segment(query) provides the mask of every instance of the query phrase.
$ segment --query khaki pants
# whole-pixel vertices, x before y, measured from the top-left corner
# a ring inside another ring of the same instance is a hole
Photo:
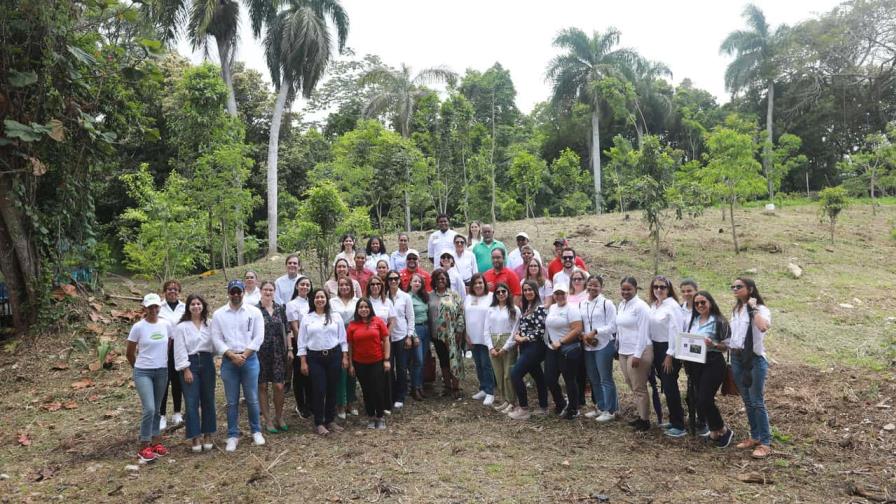
[[[511,403],[516,403],[516,398],[510,375],[511,369],[516,362],[517,358],[517,348],[514,347],[506,353],[498,357],[490,356],[490,358],[495,376],[495,396],[498,401],[502,400]],[[493,344],[495,349],[501,349],[510,336],[510,334],[504,334],[492,335]]]
[[[626,383],[634,395],[639,417],[644,420],[649,420],[649,405],[650,398],[647,391],[647,379],[652,366],[653,356],[653,351],[651,346],[647,346],[637,368],[632,367],[632,361],[633,355],[619,355],[619,364]]]

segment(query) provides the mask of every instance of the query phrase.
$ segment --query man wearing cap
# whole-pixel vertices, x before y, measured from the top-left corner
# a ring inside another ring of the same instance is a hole
[[[275,290],[274,301],[279,304],[285,306],[291,300],[294,291],[295,285],[300,277],[299,272],[301,268],[300,260],[297,254],[289,254],[285,260],[286,274],[276,279],[275,284]]]
[[[525,264],[522,254],[522,248],[526,246],[530,246],[530,239],[527,233],[523,232],[519,232],[516,236],[516,240],[518,247],[508,254],[506,264],[505,266],[513,270]],[[532,248],[533,255],[541,264],[542,260],[541,257],[537,250]]]
[[[401,280],[401,288],[406,291],[408,291],[411,279],[415,274],[420,276],[423,280],[424,284],[424,288],[427,293],[432,291],[430,274],[421,268],[419,266],[419,252],[414,249],[409,249],[406,255],[406,267],[399,272]]]
[[[482,236],[482,240],[474,246],[472,250],[476,259],[479,272],[485,272],[493,267],[492,260],[492,251],[498,248],[504,250],[506,255],[506,246],[501,242],[494,239],[494,229],[492,225],[488,224],[483,224],[481,230]]]
[[[527,270],[528,265],[535,256],[535,250],[529,245],[520,246],[521,263],[517,266],[510,269],[522,280],[526,278]],[[547,280],[548,278],[548,272],[543,263],[541,263],[542,276]],[[538,262],[541,262],[540,257]]]
[[[239,400],[241,386],[248,411],[249,421],[254,443],[261,446],[266,443],[261,431],[258,391],[258,380],[260,365],[256,354],[264,339],[264,321],[261,311],[257,308],[243,303],[244,283],[236,278],[228,283],[229,303],[216,310],[213,316],[211,326],[211,336],[216,352],[222,355],[221,374],[227,402],[228,437],[226,447],[227,452],[235,452],[239,439]]]
[[[508,268],[504,267],[505,255],[505,250],[502,248],[497,248],[492,251],[492,255],[491,260],[494,267],[483,274],[487,287],[490,292],[494,292],[499,283],[506,283],[513,297],[514,304],[518,304],[519,299],[521,295],[521,287],[519,278],[513,271]]]
[[[438,214],[436,221],[438,229],[429,236],[427,249],[429,259],[433,265],[437,265],[436,260],[440,257],[442,252],[447,251],[449,252],[453,250],[453,241],[457,233],[450,228],[449,217],[445,214]]]
[[[555,240],[553,244],[554,248],[555,257],[549,264],[547,268],[548,274],[548,279],[552,280],[555,274],[564,268],[564,267],[561,257],[564,248],[568,246],[567,240],[561,238]],[[576,256],[574,260],[574,266],[587,271],[585,263],[580,257]]]

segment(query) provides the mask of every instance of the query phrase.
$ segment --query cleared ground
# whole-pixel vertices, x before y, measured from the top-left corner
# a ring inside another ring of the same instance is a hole
[[[890,238],[896,207],[884,205],[873,218],[869,206],[852,206],[842,218],[832,246],[813,206],[786,207],[770,217],[753,208],[736,212],[743,253],[734,256],[730,231],[717,209],[696,220],[672,221],[664,235],[661,272],[677,279],[691,275],[729,306],[731,278],[752,270],[775,318],[768,342],[772,363],[766,396],[775,438],[775,455],[760,462],[733,448],[719,451],[693,439],[669,440],[656,430],[636,435],[620,421],[606,426],[582,419],[570,422],[553,417],[517,423],[470,400],[427,399],[391,417],[388,431],[367,431],[359,420],[350,420],[344,433],[324,440],[312,435],[308,422],[289,415],[290,433],[268,436],[268,446],[256,447],[244,441],[236,453],[191,454],[179,430],[167,435],[172,454],[132,472],[140,408],[122,354],[127,327],[123,319],[138,303],[120,298],[69,299],[55,306],[49,333],[6,344],[0,355],[0,404],[0,498],[3,502],[64,500],[121,502],[182,501],[431,502],[629,502],[860,502],[896,500],[896,381],[893,364],[896,357],[896,240]],[[526,230],[544,256],[551,256],[550,242],[559,235],[568,236],[592,269],[605,273],[610,297],[618,300],[618,278],[632,273],[646,285],[652,272],[652,252],[638,214],[566,219],[540,219],[499,225],[497,236],[510,246],[517,231]],[[224,303],[224,274],[187,279],[184,292],[202,291],[217,305]],[[748,431],[739,398],[722,398],[720,403],[739,440]],[[117,354],[108,370],[90,371],[96,341],[111,340]],[[149,288],[146,283],[110,277],[106,293],[135,297]],[[254,264],[261,278],[272,277],[282,269],[282,259]],[[631,415],[631,399],[617,370],[624,415]],[[794,280],[786,268],[790,261],[803,267],[803,277]],[[425,248],[425,235],[413,234],[412,247]],[[224,416],[219,414],[219,447],[223,449]],[[474,392],[470,362],[464,391]],[[219,381],[219,413],[223,413],[222,387]]]

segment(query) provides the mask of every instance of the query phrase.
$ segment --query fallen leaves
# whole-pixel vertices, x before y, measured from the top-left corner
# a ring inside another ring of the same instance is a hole
[[[52,292],[52,296],[55,300],[60,301],[67,297],[78,297],[77,288],[73,285],[69,284],[65,284],[55,288]]]
[[[58,371],[63,370],[67,370],[69,369],[69,365],[65,362],[59,361],[51,365],[51,370]]]
[[[35,472],[31,479],[35,482],[40,482],[52,478],[56,473],[56,469],[51,467],[45,467]]]
[[[29,434],[25,432],[19,432],[17,435],[17,441],[19,445],[24,446],[31,446],[32,440]]]
[[[111,315],[115,318],[119,318],[127,321],[131,321],[135,322],[141,319],[143,315],[141,311],[137,310],[111,310]]]
[[[62,403],[57,401],[53,401],[55,402],[46,403],[42,405],[41,404],[41,409],[43,409],[50,412],[54,412],[57,411],[62,408]]]
[[[92,387],[95,383],[89,378],[86,377],[71,383],[71,388],[76,390],[80,390],[85,388]]]
[[[742,473],[737,476],[739,480],[746,483],[769,484],[774,483],[771,479],[764,475],[757,472],[750,472],[746,473]]]
[[[64,409],[69,410],[77,409],[78,408],[78,404],[75,400],[71,400],[66,402],[62,405]]]

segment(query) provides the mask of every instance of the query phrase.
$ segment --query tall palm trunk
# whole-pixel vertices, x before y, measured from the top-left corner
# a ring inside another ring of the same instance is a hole
[[[767,106],[766,141],[764,145],[763,164],[765,175],[767,179],[768,191],[770,202],[774,197],[774,190],[772,178],[770,177],[771,172],[773,132],[773,115],[774,93],[774,82],[770,80],[768,83],[767,94]]]
[[[231,67],[232,59],[231,48],[227,40],[222,37],[215,37],[220,61],[222,79],[225,83],[227,90],[227,96],[226,105],[228,113],[234,118],[238,115],[233,84]],[[237,252],[237,261],[239,265],[244,264],[245,238],[242,219],[236,223],[235,230],[235,237]],[[237,205],[236,213],[241,215],[241,208]]]
[[[289,86],[281,85],[276,99],[271,121],[267,161],[267,172],[266,176],[267,196],[268,242],[268,257],[278,253],[278,161],[279,137],[283,113],[286,107]]]
[[[410,166],[405,162],[405,184],[404,195],[405,219],[405,231],[410,233],[411,229],[410,213],[409,188],[411,180]],[[401,125],[401,135],[406,139],[410,139],[410,122],[411,118],[409,114],[407,117],[403,118]],[[410,103],[408,103],[405,110],[411,111]]]
[[[597,107],[592,111],[591,120],[592,133],[591,138],[591,156],[592,172],[594,181],[595,201],[595,208],[596,214],[602,214],[601,177],[600,145],[599,132],[599,119]]]
[[[490,158],[491,182],[491,221],[493,224],[497,222],[496,215],[496,176],[495,163],[496,137],[496,122],[495,89],[493,86],[492,91],[491,116],[492,134],[492,139]]]

